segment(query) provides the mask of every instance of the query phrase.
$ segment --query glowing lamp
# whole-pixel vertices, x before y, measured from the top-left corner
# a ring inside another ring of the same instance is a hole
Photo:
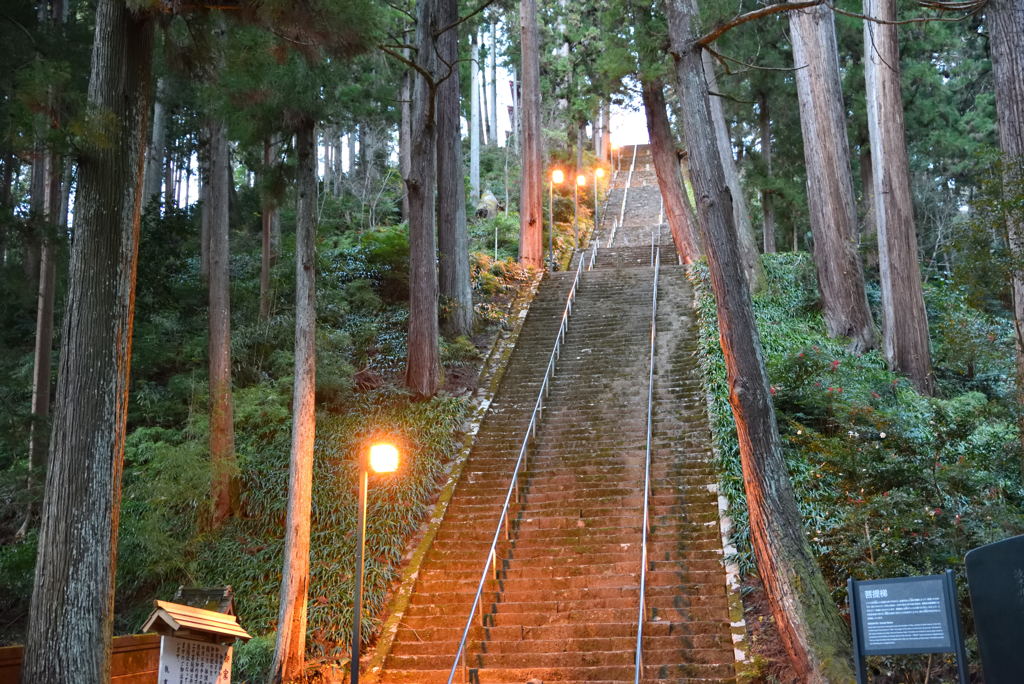
[[[560,169],[554,169],[551,174],[551,179],[552,183],[556,184],[560,184],[565,180],[564,172]]]
[[[597,167],[595,170],[595,176],[598,178],[603,178],[605,174],[604,169],[601,167]]]
[[[387,443],[374,444],[370,447],[369,456],[370,466],[373,471],[377,473],[389,473],[393,472],[397,469],[399,461],[399,454],[397,449],[394,445]]]

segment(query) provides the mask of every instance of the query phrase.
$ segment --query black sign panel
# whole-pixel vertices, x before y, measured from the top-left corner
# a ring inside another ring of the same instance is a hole
[[[956,590],[952,572],[948,569],[944,575],[917,576],[863,581],[847,580],[857,682],[866,684],[867,678],[864,663],[864,656],[951,652],[956,654],[960,683],[965,684],[969,681],[963,639],[960,627]]]
[[[966,555],[966,571],[986,684],[1019,684],[1024,681],[1024,536],[1019,536],[974,549]]]
[[[863,655],[877,655],[948,652],[953,650],[950,621],[945,589],[945,576],[933,575],[856,582],[858,620],[861,630]]]

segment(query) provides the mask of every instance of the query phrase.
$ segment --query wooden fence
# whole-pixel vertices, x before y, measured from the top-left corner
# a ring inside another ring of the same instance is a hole
[[[111,684],[157,684],[158,680],[160,645],[160,636],[156,633],[115,637],[113,641],[111,667]],[[23,653],[23,646],[0,647],[0,684],[19,684]]]

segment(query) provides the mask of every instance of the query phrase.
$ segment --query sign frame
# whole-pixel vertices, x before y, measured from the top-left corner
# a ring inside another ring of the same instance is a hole
[[[966,652],[962,630],[954,575],[952,570],[947,569],[940,575],[913,576],[860,581],[849,577],[847,583],[847,589],[856,677],[858,684],[867,684],[867,675],[863,659],[868,655],[899,655],[933,653],[952,653],[956,656],[960,684],[969,684]],[[863,584],[894,584],[919,582],[923,580],[940,581],[942,606],[946,623],[949,627],[949,647],[942,649],[927,647],[916,647],[866,648],[864,629],[860,616],[862,606],[858,589]]]

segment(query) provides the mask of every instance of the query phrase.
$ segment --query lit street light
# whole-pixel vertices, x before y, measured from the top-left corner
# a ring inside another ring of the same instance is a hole
[[[549,270],[555,271],[555,262],[553,254],[553,235],[554,231],[553,208],[553,189],[555,184],[561,184],[564,180],[564,174],[562,170],[556,168],[551,173],[549,188]]]
[[[358,684],[361,634],[362,594],[367,499],[369,470],[379,473],[391,473],[397,469],[399,461],[399,450],[390,443],[378,442],[370,446],[365,457],[361,458],[359,478],[360,484],[357,516],[356,568],[355,589],[353,604],[353,630],[350,669],[350,684]]]

